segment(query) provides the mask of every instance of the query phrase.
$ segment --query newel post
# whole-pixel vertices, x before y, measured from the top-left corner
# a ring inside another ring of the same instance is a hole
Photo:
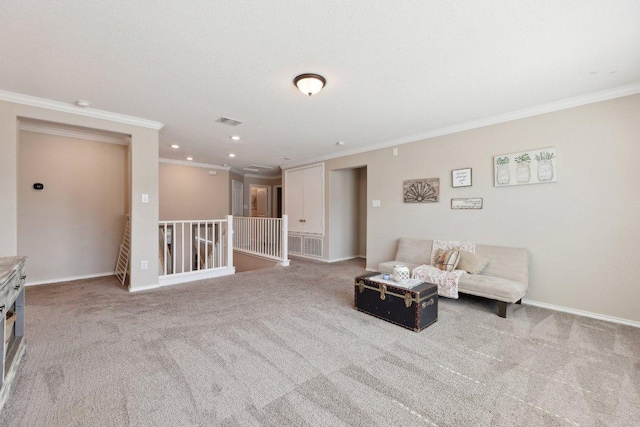
[[[288,214],[284,214],[282,217],[282,259],[281,264],[284,266],[289,266],[290,262],[288,258]]]
[[[233,232],[234,234],[233,225],[233,215],[227,215],[227,254],[227,268],[233,268]]]

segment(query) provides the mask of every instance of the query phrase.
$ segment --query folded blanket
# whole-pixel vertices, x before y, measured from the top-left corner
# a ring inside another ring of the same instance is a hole
[[[433,266],[436,254],[439,249],[446,250],[462,250],[475,253],[476,244],[471,242],[433,240],[432,251],[430,262],[433,265],[422,265],[412,270],[412,278],[420,280],[438,285],[438,294],[441,296],[458,299],[458,284],[459,278],[466,272],[462,270],[445,271]]]
[[[438,295],[451,298],[458,299],[458,284],[459,278],[466,272],[462,270],[444,271],[430,265],[422,265],[413,269],[412,274],[412,278],[422,280],[420,281],[431,283],[438,285]]]

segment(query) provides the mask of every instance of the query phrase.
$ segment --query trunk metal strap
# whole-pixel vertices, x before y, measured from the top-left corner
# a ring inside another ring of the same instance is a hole
[[[410,307],[414,301],[417,305],[430,298],[432,299],[424,304],[426,305],[432,305],[434,302],[433,297],[437,295],[437,291],[421,298],[419,298],[418,292],[414,298],[408,289],[404,294],[397,293],[389,290],[386,284],[380,284],[380,287],[376,287],[372,286],[366,284],[364,280],[360,280],[357,284],[359,293],[363,293],[365,289],[373,290],[379,292],[380,292],[380,299],[385,300],[387,295],[391,295],[400,298],[404,299],[405,305],[406,307]]]

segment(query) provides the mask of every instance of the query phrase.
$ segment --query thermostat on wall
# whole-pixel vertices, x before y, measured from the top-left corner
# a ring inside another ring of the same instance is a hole
[[[44,189],[44,185],[41,183],[34,183],[33,186],[34,189],[37,190],[42,190]]]

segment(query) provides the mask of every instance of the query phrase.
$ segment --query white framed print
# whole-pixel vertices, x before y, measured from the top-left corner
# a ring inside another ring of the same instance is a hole
[[[472,168],[464,168],[460,169],[452,170],[452,187],[456,188],[457,187],[467,187],[472,186]]]

